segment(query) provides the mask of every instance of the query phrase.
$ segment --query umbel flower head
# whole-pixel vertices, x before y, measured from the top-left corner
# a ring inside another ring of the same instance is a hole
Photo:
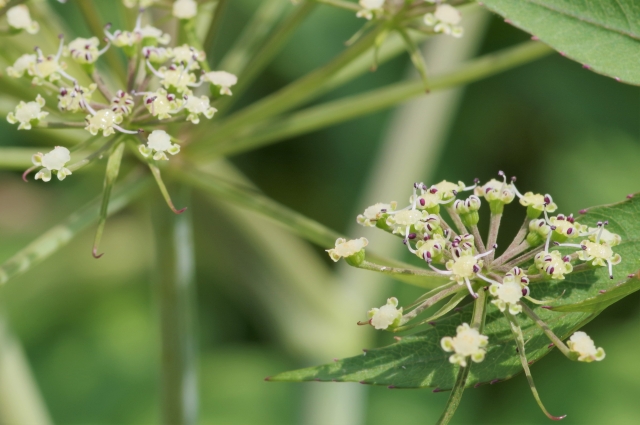
[[[59,33],[57,51],[50,51],[49,44],[33,38],[33,47],[23,50],[9,49],[4,53],[9,63],[4,77],[17,80],[11,83],[36,91],[35,98],[17,99],[5,119],[20,130],[29,130],[36,127],[63,129],[80,133],[84,140],[78,143],[78,152],[87,152],[87,156],[70,165],[70,145],[57,147],[50,152],[37,154],[32,158],[33,166],[23,173],[24,181],[34,171],[36,180],[50,182],[54,173],[61,181],[72,174],[81,175],[82,168],[104,157],[108,165],[101,211],[107,211],[110,193],[124,156],[130,156],[144,163],[153,175],[169,207],[177,214],[185,210],[175,208],[162,179],[162,163],[181,152],[181,142],[174,135],[188,135],[190,126],[201,125],[215,116],[217,100],[222,96],[231,96],[233,87],[238,81],[236,76],[221,69],[212,72],[202,47],[205,43],[195,31],[195,19],[199,10],[199,2],[192,0],[177,0],[167,4],[158,0],[122,0],[134,15],[122,21],[136,21],[132,28],[114,28],[110,23],[104,26],[103,34],[81,33],[70,39]],[[9,29],[5,36],[21,32],[35,33],[40,25],[32,20],[30,10],[16,0],[5,11]],[[41,21],[42,34],[57,33],[56,20]],[[180,35],[180,45],[172,39],[169,29]],[[95,29],[95,22],[79,27]],[[99,226],[97,241],[104,226],[103,222]],[[87,9],[93,8],[95,2],[87,2]]]
[[[340,260],[340,258],[351,259],[355,259],[358,257],[364,258],[364,248],[368,245],[368,241],[366,238],[362,238],[351,240],[347,240],[343,238],[338,238],[335,243],[335,247],[331,249],[326,250],[333,261],[336,262]]]

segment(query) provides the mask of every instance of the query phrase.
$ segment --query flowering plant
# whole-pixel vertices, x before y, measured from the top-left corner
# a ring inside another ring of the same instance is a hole
[[[0,283],[7,283],[64,247],[86,227],[95,226],[91,255],[98,260],[107,217],[158,191],[169,208],[153,208],[155,272],[161,314],[163,411],[164,423],[193,423],[197,417],[192,291],[195,271],[188,192],[192,188],[200,189],[221,205],[239,207],[238,230],[259,248],[263,216],[326,250],[329,258],[430,289],[409,306],[400,294],[375,300],[377,307],[361,311],[361,325],[395,333],[423,326],[428,330],[397,338],[397,344],[325,366],[280,374],[269,380],[321,380],[352,381],[398,388],[433,387],[435,392],[453,390],[441,423],[447,423],[457,406],[464,388],[506,380],[523,369],[542,411],[555,420],[542,405],[528,367],[555,347],[571,360],[598,363],[606,353],[580,328],[611,304],[638,290],[636,197],[615,205],[582,210],[580,216],[560,214],[550,195],[520,191],[504,173],[484,184],[443,181],[432,185],[416,183],[406,205],[395,201],[373,204],[356,217],[357,224],[394,235],[423,268],[374,254],[382,246],[363,237],[350,239],[262,195],[226,158],[375,112],[441,90],[462,86],[548,55],[555,50],[582,63],[583,67],[626,83],[640,84],[640,77],[630,69],[636,42],[618,18],[577,3],[558,8],[504,0],[489,0],[479,3],[469,0],[265,0],[252,9],[253,17],[218,58],[218,42],[231,0],[134,0],[110,1],[0,0],[0,35],[7,48],[0,54],[2,111],[13,132],[35,136],[23,145],[0,148],[0,169],[19,170],[23,180],[46,190],[66,190],[84,179],[89,169],[105,168],[99,196],[0,264]],[[331,8],[343,12],[360,25],[339,55],[291,83],[254,99],[243,97],[313,10]],[[426,66],[424,40],[471,44],[480,34],[470,23],[484,7],[501,15],[511,24],[532,33],[531,40],[435,71]],[[337,100],[322,100],[324,95],[406,53],[419,77]],[[299,298],[287,296],[280,299],[321,304],[321,308],[300,308],[306,314],[344,318],[343,300],[318,285],[308,285]],[[519,204],[527,217],[507,249],[496,246],[502,216],[506,204]],[[264,251],[292,269],[297,246],[269,235]],[[290,330],[290,340],[323,339],[300,331],[285,314],[276,315],[282,328]],[[577,40],[557,33],[561,25],[583,31],[586,24],[599,29]],[[84,21],[75,38],[63,19],[78,15]],[[489,206],[489,234],[483,239],[478,224]],[[109,24],[104,10],[112,7],[122,17]],[[605,52],[592,48],[604,39],[612,48]],[[393,146],[403,158],[420,155]],[[242,216],[245,209],[258,216]],[[253,259],[243,250],[243,261]]]

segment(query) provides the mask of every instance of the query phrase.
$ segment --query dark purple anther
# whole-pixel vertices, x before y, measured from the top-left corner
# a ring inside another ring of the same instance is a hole
[[[529,296],[530,291],[528,287],[526,287],[522,289],[522,295],[526,297],[527,296]]]
[[[550,229],[555,231],[557,227],[555,226],[550,226]]]
[[[433,186],[430,190],[429,188],[429,192],[432,194],[433,194],[437,193],[438,189],[434,187]]]
[[[479,178],[475,178],[473,181],[476,185],[480,183],[480,179]]]
[[[583,250],[587,250],[587,246],[585,245],[581,245],[581,247]]]
[[[553,201],[552,200],[550,196],[549,195],[545,195],[544,198],[544,203],[548,205],[549,204]]]
[[[563,257],[563,261],[565,262],[569,262],[571,261],[571,257],[567,255],[568,256]]]
[[[408,238],[412,240],[416,238],[416,234],[414,233],[410,233],[408,236]]]
[[[495,379],[491,381],[490,382],[491,386],[492,385],[496,383],[500,382],[500,379]]]
[[[426,204],[426,202],[424,198],[420,198],[420,202],[419,200],[421,206],[425,206]]]
[[[430,238],[430,234],[429,236],[428,234],[424,236],[423,239],[425,241],[429,240]]]
[[[473,268],[474,273],[478,273],[480,271],[480,267],[478,265],[474,265]]]
[[[453,195],[456,196],[457,196],[458,192],[459,191],[453,190],[452,191]]]
[[[553,266],[552,266],[547,269],[547,273],[551,275],[553,274],[555,270]]]
[[[425,256],[426,254],[427,258],[431,259],[432,257],[432,256],[430,251],[426,251]]]
[[[609,224],[608,220],[605,220],[604,223],[605,227],[606,226]]]

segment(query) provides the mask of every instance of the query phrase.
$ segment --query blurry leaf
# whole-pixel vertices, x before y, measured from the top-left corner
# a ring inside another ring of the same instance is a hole
[[[436,387],[442,390],[450,390],[455,383],[458,367],[448,362],[449,354],[443,351],[439,344],[442,337],[456,335],[456,326],[471,319],[471,308],[467,307],[437,322],[428,330],[403,338],[393,345],[368,351],[361,355],[338,361],[331,364],[283,373],[269,379],[273,381],[345,381],[379,385],[388,385],[398,388]],[[623,242],[614,248],[623,258],[622,263],[614,267],[615,280],[609,279],[607,268],[590,269],[569,274],[564,281],[552,280],[530,285],[533,298],[561,298],[564,305],[583,303],[598,296],[602,290],[613,293],[612,303],[637,289],[637,285],[626,287],[627,275],[640,269],[640,223],[637,219],[640,212],[640,197],[634,197],[621,203],[589,209],[579,222],[593,227],[598,221],[609,220],[609,230],[622,236]],[[511,378],[521,371],[521,366],[511,334],[509,321],[491,304],[486,317],[485,334],[490,338],[485,361],[472,365],[466,386]],[[565,339],[599,314],[601,308],[584,311],[550,311],[534,304],[532,309],[561,339]],[[524,313],[517,316],[527,344],[528,360],[535,362],[550,351],[548,338]],[[609,305],[606,301],[599,306],[603,308]],[[616,291],[616,286],[622,282],[618,288],[629,288]]]
[[[625,297],[639,290],[640,288],[640,280],[634,278],[626,282],[622,282],[610,290],[591,298],[588,298],[581,302],[574,304],[562,305],[556,306],[552,308],[553,311],[568,312],[599,312]]]
[[[637,66],[640,48],[640,22],[637,18],[640,14],[640,3],[635,0],[588,0],[584,1],[566,0],[484,0],[483,2],[489,9],[502,15],[514,25],[534,35],[544,42],[568,57],[583,64],[596,72],[636,85],[640,85],[640,71]]]

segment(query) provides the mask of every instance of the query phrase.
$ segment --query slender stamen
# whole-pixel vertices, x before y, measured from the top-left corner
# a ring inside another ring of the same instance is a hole
[[[599,226],[600,228],[596,238],[596,243],[599,244],[600,242],[601,237],[604,229],[604,226],[608,225],[608,221],[606,221]]]
[[[612,262],[609,260],[607,260],[608,267],[610,279],[611,279],[615,278],[613,277],[612,266]]]
[[[107,52],[111,45],[111,41],[107,38],[106,37],[104,41],[107,43],[105,47],[98,52],[98,56],[102,56],[103,54]]]
[[[473,297],[477,299],[479,296],[478,294],[474,292],[469,279],[465,277],[465,282],[469,292],[471,295]]]
[[[60,34],[59,37],[60,41],[59,43],[59,47],[55,57],[56,61],[59,61],[62,56],[64,47],[64,34]]]
[[[405,237],[404,242],[411,253],[415,254],[417,252],[411,246],[409,239],[410,226],[407,226],[405,232]]]
[[[479,254],[475,256],[476,259],[480,259],[481,258],[489,255],[494,252],[494,249],[493,249],[486,252]]]
[[[140,130],[133,131],[131,130],[127,130],[119,126],[119,125],[114,124],[111,126],[117,130],[125,134],[127,134],[136,135],[140,133]]]
[[[496,281],[486,277],[479,273],[476,273],[477,277],[478,277],[483,280],[489,283],[495,284],[499,284],[500,283]]]
[[[428,266],[433,270],[440,274],[447,275],[451,275],[454,273],[451,271],[447,271],[441,270],[435,267],[431,264],[432,260],[429,258],[427,261]]]
[[[562,243],[554,242],[555,247],[556,246],[566,247],[570,247],[582,249],[586,248],[583,245],[570,243]]]
[[[154,68],[149,59],[147,57],[146,62],[146,63],[149,68],[153,74],[159,78],[163,79],[164,77],[164,75]]]
[[[551,226],[551,228],[547,236],[547,237],[545,245],[545,252],[549,252],[549,246],[552,234],[556,227],[555,226]]]

